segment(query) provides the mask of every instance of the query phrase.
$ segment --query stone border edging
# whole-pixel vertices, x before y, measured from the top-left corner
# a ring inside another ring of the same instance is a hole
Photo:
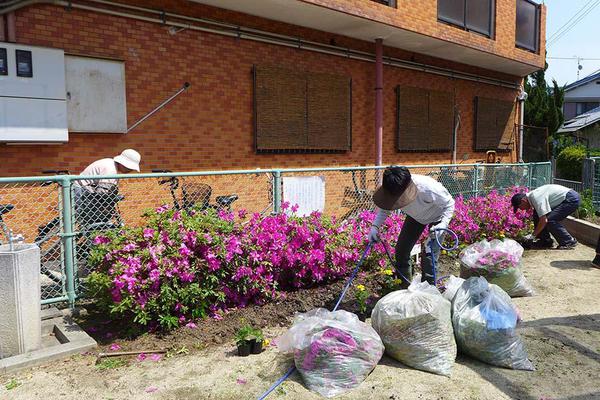
[[[564,225],[569,232],[581,243],[595,247],[599,239],[600,235],[600,226],[587,221],[581,219],[577,219],[570,216],[563,221]]]

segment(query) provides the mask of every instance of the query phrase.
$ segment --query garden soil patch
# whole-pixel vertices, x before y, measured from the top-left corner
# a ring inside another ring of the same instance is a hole
[[[102,340],[101,351],[109,351],[109,343],[119,343],[125,350],[170,349],[169,356],[156,361],[149,360],[138,361],[135,356],[118,363],[96,365],[96,354],[87,354],[1,377],[0,399],[165,399],[255,399],[289,368],[291,360],[271,345],[261,354],[242,358],[235,355],[234,332],[242,323],[251,323],[264,328],[265,335],[272,340],[285,331],[290,324],[294,313],[318,306],[332,307],[344,283],[339,282],[325,287],[309,289],[290,294],[278,302],[231,311],[221,321],[209,320],[198,323],[197,329],[183,328],[169,335],[148,334],[128,339],[126,333],[113,322],[102,324],[90,309],[90,315],[79,318],[84,326],[98,329],[93,334]],[[509,370],[490,366],[460,355],[450,379],[409,368],[385,356],[369,377],[356,390],[335,398],[344,399],[382,399],[494,400],[498,399],[547,400],[587,400],[600,399],[600,305],[597,294],[600,270],[591,267],[589,262],[594,254],[593,249],[581,246],[571,251],[528,251],[524,260],[524,273],[536,292],[534,297],[513,299],[524,317],[519,330],[536,370],[532,372]],[[278,399],[317,399],[322,398],[303,387],[300,376],[295,374],[268,398]],[[377,289],[378,279],[364,276],[358,279],[373,291]],[[451,259],[446,259],[439,274],[445,274],[444,269],[456,270]],[[341,308],[352,309],[354,305],[352,291]],[[4,388],[10,382],[11,391]]]

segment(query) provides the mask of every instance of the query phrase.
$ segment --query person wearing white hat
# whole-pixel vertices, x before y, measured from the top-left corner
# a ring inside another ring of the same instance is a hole
[[[137,151],[132,149],[127,149],[113,158],[106,158],[95,161],[83,170],[80,176],[92,176],[115,175],[121,173],[128,173],[134,171],[139,172],[141,157]],[[116,179],[83,179],[75,182],[75,194],[77,198],[83,189],[93,193],[106,193],[113,189],[118,184]]]

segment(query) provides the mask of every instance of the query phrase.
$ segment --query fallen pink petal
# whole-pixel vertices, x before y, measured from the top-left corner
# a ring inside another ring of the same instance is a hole
[[[144,392],[148,393],[152,393],[157,391],[158,389],[158,388],[154,386],[150,386],[144,390],[146,391]]]
[[[237,384],[243,385],[247,383],[247,380],[246,380],[242,378],[237,378],[237,381],[236,379]]]
[[[150,360],[157,362],[161,360],[162,359],[162,355],[160,354],[153,354],[149,356]]]
[[[137,360],[141,362],[142,361],[146,360],[147,357],[145,353],[141,353],[137,356]]]
[[[196,329],[197,327],[196,323],[190,322],[185,325],[188,328],[192,329]]]
[[[122,347],[118,344],[115,343],[111,345],[109,349],[112,351],[117,351],[122,349]]]

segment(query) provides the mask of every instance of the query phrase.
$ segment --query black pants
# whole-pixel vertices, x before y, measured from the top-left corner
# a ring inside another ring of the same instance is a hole
[[[396,265],[397,271],[403,275],[411,281],[413,272],[410,263],[410,252],[420,237],[426,226],[418,222],[408,215],[405,220],[396,244]],[[423,247],[421,260],[422,274],[422,281],[427,280],[430,284],[434,284],[433,275],[433,265],[431,255],[425,253]],[[436,264],[439,257],[440,251],[439,246],[432,246]]]
[[[552,241],[550,234],[555,238],[559,245],[563,245],[568,244],[574,241],[573,237],[568,232],[561,223],[566,217],[576,211],[580,203],[580,197],[578,193],[572,190],[570,190],[566,195],[565,200],[551,211],[547,216],[547,225],[538,236],[541,241],[550,242]],[[534,223],[536,227],[540,219],[539,218],[536,212],[534,211]]]

